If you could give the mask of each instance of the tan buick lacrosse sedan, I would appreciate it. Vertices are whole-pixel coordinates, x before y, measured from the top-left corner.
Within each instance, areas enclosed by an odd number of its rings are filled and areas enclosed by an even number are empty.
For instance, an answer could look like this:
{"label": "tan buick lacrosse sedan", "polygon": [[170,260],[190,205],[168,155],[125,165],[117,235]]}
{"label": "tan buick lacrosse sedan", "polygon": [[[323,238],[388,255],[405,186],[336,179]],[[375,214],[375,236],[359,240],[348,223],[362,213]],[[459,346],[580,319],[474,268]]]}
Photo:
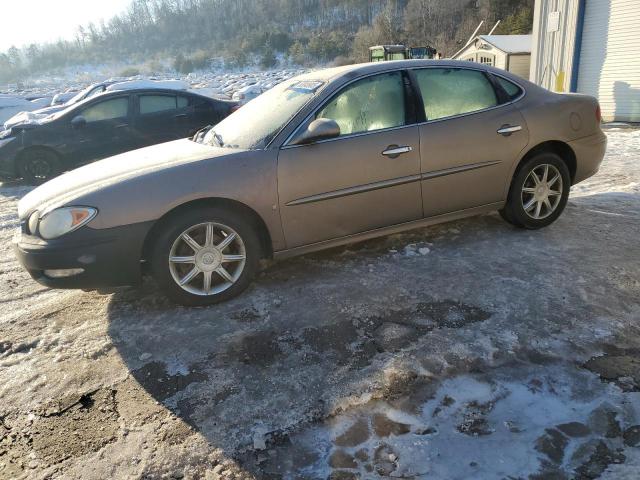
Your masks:
{"label": "tan buick lacrosse sedan", "polygon": [[571,186],[596,173],[607,148],[596,99],[584,95],[554,94],[504,71],[469,62],[411,60],[348,66],[318,71],[286,81],[252,101],[214,127],[186,139],[129,152],[75,170],[38,187],[19,203],[21,230],[15,238],[15,253],[36,281],[55,288],[93,288],[134,283],[149,272],[172,299],[187,306],[209,304],[231,298],[248,287],[262,257],[280,258],[499,209],[504,219],[519,227],[535,229],[550,225],[563,212]]}

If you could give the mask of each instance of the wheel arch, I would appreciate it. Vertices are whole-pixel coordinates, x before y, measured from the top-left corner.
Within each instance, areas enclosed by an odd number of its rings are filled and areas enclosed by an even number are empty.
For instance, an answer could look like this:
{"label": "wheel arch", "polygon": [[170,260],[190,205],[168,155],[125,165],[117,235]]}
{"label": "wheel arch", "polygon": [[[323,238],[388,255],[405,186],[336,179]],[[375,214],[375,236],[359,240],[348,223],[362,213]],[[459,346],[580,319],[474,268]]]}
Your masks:
{"label": "wheel arch", "polygon": [[208,197],[189,201],[173,208],[156,220],[151,228],[148,232],[143,243],[142,254],[142,259],[148,260],[153,244],[154,235],[169,219],[183,211],[188,209],[213,206],[226,208],[239,214],[249,219],[251,223],[256,229],[261,245],[261,253],[263,258],[271,258],[273,255],[273,249],[271,236],[265,222],[262,218],[254,209],[239,201],[220,197]]}
{"label": "wheel arch", "polygon": [[572,186],[574,182],[577,169],[577,159],[574,151],[567,143],[559,140],[551,140],[540,143],[528,150],[518,163],[511,177],[511,182],[516,175],[520,167],[529,159],[536,155],[543,153],[555,153],[563,160],[569,170]]}
{"label": "wheel arch", "polygon": [[64,157],[62,153],[52,147],[44,145],[27,145],[19,150],[15,155],[16,166],[22,159],[25,155],[32,151],[47,151],[52,153],[56,155],[59,161],[63,161]]}

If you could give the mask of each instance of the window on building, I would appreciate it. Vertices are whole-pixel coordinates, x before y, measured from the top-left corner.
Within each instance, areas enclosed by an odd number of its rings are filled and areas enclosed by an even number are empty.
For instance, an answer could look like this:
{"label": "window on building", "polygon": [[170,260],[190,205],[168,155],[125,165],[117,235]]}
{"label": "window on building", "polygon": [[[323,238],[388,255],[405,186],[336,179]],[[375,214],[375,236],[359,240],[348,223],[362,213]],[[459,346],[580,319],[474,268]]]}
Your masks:
{"label": "window on building", "polygon": [[490,66],[493,66],[494,64],[494,57],[490,56],[480,56],[480,61],[479,63]]}

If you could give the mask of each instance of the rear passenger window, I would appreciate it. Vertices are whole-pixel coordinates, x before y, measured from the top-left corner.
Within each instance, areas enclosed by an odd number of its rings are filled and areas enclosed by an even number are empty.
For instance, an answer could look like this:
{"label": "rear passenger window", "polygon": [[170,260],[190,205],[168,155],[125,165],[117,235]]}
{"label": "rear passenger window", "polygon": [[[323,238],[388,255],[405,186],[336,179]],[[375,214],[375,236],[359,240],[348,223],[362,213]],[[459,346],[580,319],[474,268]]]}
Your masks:
{"label": "rear passenger window", "polygon": [[478,111],[493,107],[498,104],[496,93],[492,85],[483,73],[475,70],[434,68],[415,71],[423,99],[426,119],[430,121]]}
{"label": "rear passenger window", "polygon": [[522,92],[522,89],[513,83],[499,76],[495,76],[496,79],[501,86],[505,91],[510,100],[513,100],[520,96]]}
{"label": "rear passenger window", "polygon": [[181,101],[182,106],[178,107],[177,99],[176,96],[164,95],[144,95],[140,97],[140,114],[147,114],[154,113],[181,108],[184,106],[184,100],[188,100],[183,97],[179,97]]}

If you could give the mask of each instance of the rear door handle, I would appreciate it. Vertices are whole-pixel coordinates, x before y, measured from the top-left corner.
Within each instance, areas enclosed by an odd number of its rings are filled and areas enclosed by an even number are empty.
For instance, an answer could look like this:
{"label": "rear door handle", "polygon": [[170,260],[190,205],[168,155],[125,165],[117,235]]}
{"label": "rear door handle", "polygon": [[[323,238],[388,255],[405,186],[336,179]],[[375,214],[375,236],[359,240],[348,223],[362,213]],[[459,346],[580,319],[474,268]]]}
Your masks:
{"label": "rear door handle", "polygon": [[125,128],[129,126],[128,124],[120,124],[113,127],[116,129],[120,129]]}
{"label": "rear door handle", "polygon": [[382,155],[386,156],[390,158],[396,158],[401,155],[413,151],[412,147],[408,146],[404,146],[390,145],[387,149],[382,152]]}
{"label": "rear door handle", "polygon": [[497,133],[504,136],[509,136],[512,134],[522,130],[522,126],[520,125],[504,125],[499,129],[498,128]]}
{"label": "rear door handle", "polygon": [[179,119],[183,118],[187,118],[188,115],[186,113],[184,114],[178,114],[174,116],[174,118]]}

